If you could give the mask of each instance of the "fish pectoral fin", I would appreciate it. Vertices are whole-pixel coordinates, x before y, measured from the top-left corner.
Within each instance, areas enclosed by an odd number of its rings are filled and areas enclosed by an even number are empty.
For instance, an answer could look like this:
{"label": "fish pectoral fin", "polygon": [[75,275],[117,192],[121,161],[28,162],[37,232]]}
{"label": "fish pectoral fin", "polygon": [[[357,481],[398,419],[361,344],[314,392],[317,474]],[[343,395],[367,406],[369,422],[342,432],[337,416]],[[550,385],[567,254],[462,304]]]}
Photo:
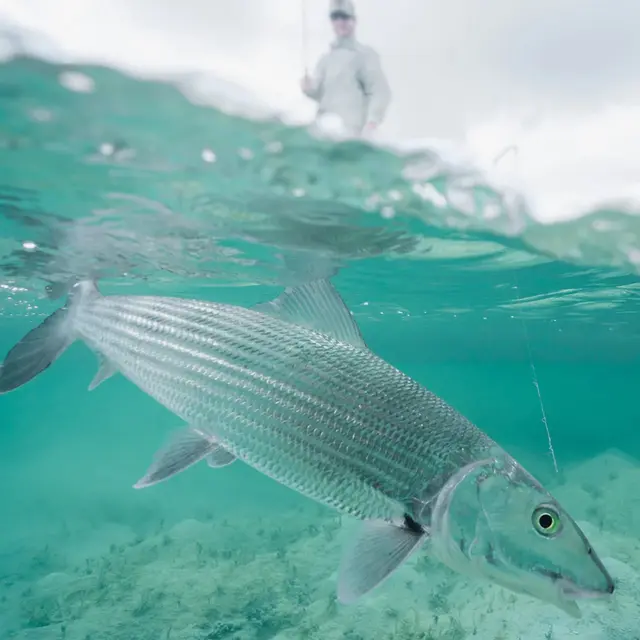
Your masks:
{"label": "fish pectoral fin", "polygon": [[281,319],[286,322],[306,327],[330,336],[339,341],[347,343],[359,348],[366,349],[366,345],[355,320],[341,297],[329,280],[320,279],[292,288],[287,288],[277,299],[256,305],[252,309]]}
{"label": "fish pectoral fin", "polygon": [[359,534],[344,553],[339,572],[337,596],[339,601],[344,604],[352,603],[381,583],[425,541],[429,534],[416,527],[398,526],[385,521],[365,521]]}
{"label": "fish pectoral fin", "polygon": [[209,466],[216,467],[224,466],[231,463],[233,456],[222,447],[215,439],[199,429],[192,427],[175,432],[167,444],[155,454],[153,462],[144,475],[133,487],[138,489],[147,487],[165,480],[181,472],[206,457]]}
{"label": "fish pectoral fin", "polygon": [[99,357],[99,367],[97,372],[91,382],[88,388],[89,392],[93,390],[106,380],[113,376],[117,371],[117,369],[113,363],[104,357]]}

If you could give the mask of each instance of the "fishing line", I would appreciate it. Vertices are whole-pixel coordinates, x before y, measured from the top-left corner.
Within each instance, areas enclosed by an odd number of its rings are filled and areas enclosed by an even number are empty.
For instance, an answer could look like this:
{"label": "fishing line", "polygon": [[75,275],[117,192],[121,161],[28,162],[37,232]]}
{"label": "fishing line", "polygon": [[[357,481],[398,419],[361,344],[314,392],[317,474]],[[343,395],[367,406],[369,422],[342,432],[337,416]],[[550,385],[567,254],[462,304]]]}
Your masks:
{"label": "fishing line", "polygon": [[[537,372],[533,358],[531,346],[526,322],[523,315],[519,316],[522,326],[524,339],[527,351],[532,378],[532,383],[535,388],[540,407],[543,426],[544,424],[548,442],[548,447],[552,460],[555,472],[559,474],[559,470],[554,449],[539,382]],[[506,146],[498,155],[494,157],[493,164],[495,166],[507,155],[511,152],[514,156],[514,162],[517,170],[518,166],[519,150],[519,146],[516,142]],[[514,270],[514,277],[516,296],[519,304],[520,302],[519,287],[516,273]],[[526,130],[530,124],[523,123],[521,126],[522,131]],[[537,112],[533,115],[537,118],[539,114]]]}
{"label": "fishing line", "polygon": [[[559,474],[559,470],[550,432],[543,400],[536,369],[533,358],[527,326],[524,317],[520,315],[523,331],[532,377],[532,383],[536,390],[542,417],[542,422],[544,425],[547,437],[549,450],[552,459],[555,472]],[[516,296],[519,304],[521,301],[519,294],[519,287],[516,275],[514,271],[514,276]]]}
{"label": "fishing line", "polygon": [[307,4],[307,0],[301,0],[301,53],[304,72],[304,76],[308,75],[308,35]]}

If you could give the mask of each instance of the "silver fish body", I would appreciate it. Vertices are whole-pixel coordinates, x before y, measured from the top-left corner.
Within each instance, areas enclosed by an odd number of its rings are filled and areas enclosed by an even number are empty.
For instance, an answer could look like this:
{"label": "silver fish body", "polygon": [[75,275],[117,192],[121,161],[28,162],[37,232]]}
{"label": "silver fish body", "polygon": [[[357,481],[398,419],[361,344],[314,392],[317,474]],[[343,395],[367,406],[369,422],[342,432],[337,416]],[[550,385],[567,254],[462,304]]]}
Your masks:
{"label": "silver fish body", "polygon": [[339,295],[327,280],[319,280],[285,292],[277,299],[250,309],[208,302],[162,297],[100,295],[93,283],[78,283],[65,306],[26,335],[8,354],[0,370],[0,394],[15,389],[45,370],[75,339],[81,339],[101,357],[102,365],[89,388],[93,388],[118,371],[190,425],[161,451],[136,487],[145,487],[166,479],[205,458],[211,467],[222,467],[239,459],[294,490],[365,522],[361,532],[343,557],[337,593],[342,602],[352,602],[387,578],[408,556],[424,544],[438,558],[459,572],[484,576],[504,586],[554,603],[573,615],[579,614],[575,599],[613,593],[613,582],[577,524],[542,486],[488,436],[434,394],[371,352]]}
{"label": "silver fish body", "polygon": [[74,324],[79,335],[135,384],[189,424],[213,435],[226,449],[255,468],[303,494],[359,518],[396,518],[413,511],[427,493],[433,495],[456,470],[487,454],[493,443],[476,427],[432,393],[366,349],[340,342],[329,336],[256,311],[212,303],[166,298],[113,296],[97,298],[80,309]]}

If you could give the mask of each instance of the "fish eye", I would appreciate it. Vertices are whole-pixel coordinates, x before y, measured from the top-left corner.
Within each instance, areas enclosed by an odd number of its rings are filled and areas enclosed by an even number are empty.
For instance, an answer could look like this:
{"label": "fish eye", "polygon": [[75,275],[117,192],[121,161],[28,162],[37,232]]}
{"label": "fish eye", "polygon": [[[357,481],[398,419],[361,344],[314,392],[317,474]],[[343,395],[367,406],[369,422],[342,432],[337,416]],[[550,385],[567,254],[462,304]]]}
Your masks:
{"label": "fish eye", "polygon": [[541,505],[534,510],[532,517],[533,526],[538,533],[546,537],[550,537],[556,535],[561,529],[560,517],[558,513],[554,508],[547,505]]}

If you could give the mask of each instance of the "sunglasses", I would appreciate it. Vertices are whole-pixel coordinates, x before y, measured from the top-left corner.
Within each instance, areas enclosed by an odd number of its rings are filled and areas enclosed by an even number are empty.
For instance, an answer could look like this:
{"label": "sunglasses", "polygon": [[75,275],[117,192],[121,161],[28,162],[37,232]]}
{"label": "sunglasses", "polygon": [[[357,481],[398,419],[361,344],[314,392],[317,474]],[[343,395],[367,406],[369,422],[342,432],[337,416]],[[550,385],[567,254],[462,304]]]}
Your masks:
{"label": "sunglasses", "polygon": [[351,18],[353,17],[346,13],[339,11],[337,11],[330,14],[331,21],[332,20],[348,20],[353,19]]}

